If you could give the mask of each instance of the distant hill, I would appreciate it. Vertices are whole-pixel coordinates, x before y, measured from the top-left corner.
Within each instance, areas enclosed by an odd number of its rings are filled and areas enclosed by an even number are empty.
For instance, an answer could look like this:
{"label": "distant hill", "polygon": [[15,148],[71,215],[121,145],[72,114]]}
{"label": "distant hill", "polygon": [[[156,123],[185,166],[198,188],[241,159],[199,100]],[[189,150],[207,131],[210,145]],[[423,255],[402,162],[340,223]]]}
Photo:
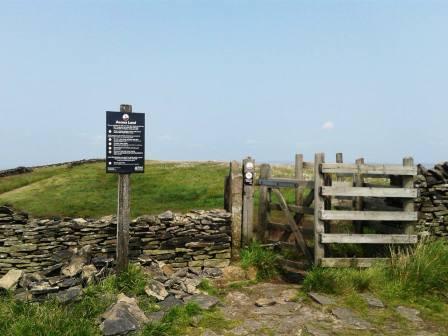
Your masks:
{"label": "distant hill", "polygon": [[[66,164],[59,166],[36,168],[31,172],[10,176],[0,177],[0,204],[7,203],[26,211],[37,217],[42,216],[98,217],[116,213],[117,183],[117,174],[106,174],[103,161],[72,166]],[[133,174],[131,180],[131,205],[133,217],[143,214],[157,213],[169,209],[176,211],[183,212],[196,208],[206,209],[213,208],[222,208],[223,202],[224,178],[228,172],[228,164],[216,162],[151,162],[146,163],[145,174]]]}

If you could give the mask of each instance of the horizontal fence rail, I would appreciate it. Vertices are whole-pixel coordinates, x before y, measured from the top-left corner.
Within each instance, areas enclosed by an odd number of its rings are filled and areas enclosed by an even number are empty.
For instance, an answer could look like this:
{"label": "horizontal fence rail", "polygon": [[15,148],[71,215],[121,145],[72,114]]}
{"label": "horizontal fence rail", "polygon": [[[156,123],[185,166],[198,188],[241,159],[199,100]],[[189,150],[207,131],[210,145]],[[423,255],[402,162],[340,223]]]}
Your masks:
{"label": "horizontal fence rail", "polygon": [[308,181],[295,179],[285,178],[273,178],[265,179],[261,178],[255,183],[261,186],[263,186],[275,188],[291,188],[306,187],[310,188],[314,187],[314,181]]}
{"label": "horizontal fence rail", "polygon": [[391,211],[353,211],[323,210],[318,213],[321,220],[344,220],[367,221],[416,221],[418,218],[418,212]]}
{"label": "horizontal fence rail", "polygon": [[417,235],[397,234],[321,234],[321,243],[342,243],[346,244],[350,243],[367,244],[413,244],[417,243]]}
{"label": "horizontal fence rail", "polygon": [[400,165],[393,165],[353,164],[326,163],[321,164],[321,172],[324,173],[344,174],[348,174],[350,175],[357,174],[378,176],[385,175],[394,175],[417,176],[417,167],[408,167]]}
{"label": "horizontal fence rail", "polygon": [[388,258],[322,258],[320,264],[323,267],[348,267],[363,268],[367,268],[372,266],[378,263],[387,262],[391,259]]}
{"label": "horizontal fence rail", "polygon": [[415,198],[418,196],[417,189],[409,188],[403,188],[365,187],[354,187],[344,186],[324,186],[321,191],[323,196],[348,196],[357,197],[361,196],[366,197],[383,197],[406,198]]}

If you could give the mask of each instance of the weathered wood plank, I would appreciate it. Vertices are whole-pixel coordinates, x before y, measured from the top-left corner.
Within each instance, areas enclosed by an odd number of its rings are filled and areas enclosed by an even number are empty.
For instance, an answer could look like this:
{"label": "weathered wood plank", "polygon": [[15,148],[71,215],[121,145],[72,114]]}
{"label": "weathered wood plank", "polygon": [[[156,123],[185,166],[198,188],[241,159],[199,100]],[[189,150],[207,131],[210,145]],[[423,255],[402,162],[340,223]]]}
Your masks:
{"label": "weathered wood plank", "polygon": [[320,219],[325,220],[352,220],[367,221],[365,220],[374,221],[417,221],[417,212],[409,211],[405,212],[379,211],[342,211],[326,210],[322,210],[319,214]]}
{"label": "weathered wood plank", "polygon": [[351,243],[360,244],[413,244],[417,243],[417,235],[399,234],[328,234],[324,233],[326,234],[321,234],[321,243],[338,243],[347,244]]}
{"label": "weathered wood plank", "polygon": [[[295,179],[298,180],[304,180],[303,173],[303,155],[301,154],[296,154],[295,157]],[[295,204],[298,206],[302,206],[303,196],[303,190],[304,189],[299,186],[297,186],[295,192]]]}
{"label": "weathered wood plank", "polygon": [[[282,230],[288,232],[292,232],[289,224],[279,223],[281,222],[276,222],[271,220],[271,221],[268,222],[268,229],[271,230]],[[310,228],[299,227],[300,232],[302,232],[302,234],[309,235],[313,234],[314,231]]]}
{"label": "weathered wood plank", "polygon": [[[258,240],[263,242],[267,236],[267,229],[269,213],[269,205],[268,200],[269,202],[268,188],[265,186],[260,186],[259,191],[258,219],[258,225],[256,233]],[[269,164],[262,164],[260,167],[260,178],[267,179],[271,177],[271,168]]]}
{"label": "weathered wood plank", "polygon": [[377,263],[383,262],[387,262],[391,259],[387,258],[322,258],[320,265],[323,267],[348,267],[367,268],[372,266]]}
{"label": "weathered wood plank", "polygon": [[353,174],[374,175],[402,175],[413,176],[417,175],[417,168],[413,166],[391,165],[383,165],[365,164],[359,165],[355,164],[324,163],[322,166],[322,173],[347,174],[349,175]]}
{"label": "weathered wood plank", "polygon": [[289,212],[287,204],[283,196],[279,190],[277,189],[272,189],[272,191],[276,196],[279,200],[281,206],[285,216],[287,219],[290,226],[291,230],[298,245],[306,257],[307,259],[311,261],[312,259],[311,253],[309,251],[305,241],[301,233],[298,229],[294,219],[290,212]]}
{"label": "weathered wood plank", "polygon": [[[314,214],[314,209],[309,207],[298,206],[294,205],[288,204],[288,209],[293,212],[303,214]],[[282,210],[281,205],[278,203],[271,203],[270,206],[272,210]]]}
{"label": "weathered wood plank", "polygon": [[241,246],[242,215],[242,208],[243,186],[243,180],[241,164],[237,161],[232,161],[230,164],[230,180],[231,196],[230,205],[232,216],[232,224],[231,228],[232,242],[232,258],[238,260]]}
{"label": "weathered wood plank", "polygon": [[[118,189],[117,222],[117,238],[116,257],[117,261],[116,266],[117,273],[121,273],[127,269],[129,261],[128,253],[129,251],[129,237],[130,215],[130,174],[118,174]],[[120,112],[125,113],[132,113],[132,105],[122,104],[120,107]]]}
{"label": "weathered wood plank", "polygon": [[[412,176],[406,176],[402,177],[402,184],[403,188],[412,188],[414,185],[414,177]],[[403,210],[406,211],[414,211],[414,200],[404,200],[403,205]],[[412,167],[414,166],[414,162],[412,157],[405,157],[403,160],[403,166],[406,167]],[[415,224],[413,223],[406,223],[405,228],[405,233],[410,234],[414,233]]]}
{"label": "weathered wood plank", "polygon": [[314,168],[314,162],[310,162],[304,161],[303,164],[303,168],[309,170],[313,170]]}
{"label": "weathered wood plank", "polygon": [[[244,183],[243,191],[242,224],[242,239],[245,244],[249,244],[253,240],[254,228],[253,214],[254,210],[254,201],[253,199],[254,189],[253,185],[248,185]],[[247,158],[243,160],[243,182],[245,178],[247,172],[254,174],[255,161],[251,157],[247,157]]]}
{"label": "weathered wood plank", "polygon": [[324,186],[322,189],[322,196],[341,196],[364,197],[383,197],[406,198],[413,198],[417,197],[418,189],[410,188],[381,188],[361,187],[339,186],[334,186],[328,187]]}
{"label": "weathered wood plank", "polygon": [[319,216],[320,212],[324,210],[324,199],[320,191],[324,181],[322,172],[321,172],[320,168],[324,163],[325,158],[324,153],[316,153],[314,162],[315,164],[314,170],[315,174],[314,201],[314,261],[315,265],[319,265],[321,259],[325,257],[325,252],[324,245],[320,243],[320,234],[325,233],[325,228],[323,220]]}
{"label": "weathered wood plank", "polygon": [[268,179],[260,177],[257,182],[257,185],[261,186],[265,186],[275,188],[289,188],[306,187],[311,188],[314,186],[314,182],[312,181],[299,180],[295,179],[287,178],[270,178]]}
{"label": "weathered wood plank", "polygon": [[[364,178],[362,174],[360,173],[355,173],[353,177],[354,186],[357,187],[363,187]],[[359,197],[355,197],[354,202],[354,210],[359,211],[365,210],[364,209],[364,205],[363,198],[358,196]],[[356,233],[362,233],[363,227],[363,222],[361,221],[354,221],[353,225]],[[365,161],[364,158],[358,158],[355,162],[358,167],[362,165],[364,165]]]}

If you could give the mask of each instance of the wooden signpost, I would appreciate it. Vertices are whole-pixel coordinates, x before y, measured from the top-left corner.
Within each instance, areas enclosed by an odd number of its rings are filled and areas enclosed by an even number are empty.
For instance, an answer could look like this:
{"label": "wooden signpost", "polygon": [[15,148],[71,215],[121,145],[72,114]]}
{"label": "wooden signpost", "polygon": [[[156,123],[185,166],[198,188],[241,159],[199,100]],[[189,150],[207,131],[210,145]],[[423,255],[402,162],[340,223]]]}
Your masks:
{"label": "wooden signpost", "polygon": [[253,217],[254,208],[253,205],[254,182],[255,176],[255,161],[251,157],[247,157],[247,158],[243,160],[243,202],[242,209],[243,213],[242,220],[242,236],[244,244],[248,245],[253,239],[254,232]]}
{"label": "wooden signpost", "polygon": [[118,194],[117,217],[117,233],[116,264],[117,272],[119,273],[127,269],[128,263],[129,230],[130,220],[130,173],[143,173],[145,160],[144,153],[144,143],[145,117],[143,113],[132,113],[132,105],[123,105],[120,105],[120,112],[111,112],[107,111],[106,124],[106,173],[118,173]]}

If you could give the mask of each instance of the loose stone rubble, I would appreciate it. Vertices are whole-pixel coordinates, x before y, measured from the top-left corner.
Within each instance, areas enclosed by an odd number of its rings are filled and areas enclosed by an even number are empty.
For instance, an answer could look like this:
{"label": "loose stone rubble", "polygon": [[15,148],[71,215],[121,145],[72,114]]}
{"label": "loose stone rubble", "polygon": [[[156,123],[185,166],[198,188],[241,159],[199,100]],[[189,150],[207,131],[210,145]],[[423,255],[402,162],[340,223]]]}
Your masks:
{"label": "loose stone rubble", "polygon": [[[77,260],[70,260],[75,249],[79,250],[86,246],[92,246],[91,256],[111,263],[115,255],[116,241],[116,219],[112,216],[107,216],[97,220],[78,218],[33,219],[23,212],[18,212],[7,206],[0,206],[0,275],[5,274],[11,269],[19,269],[29,273],[37,272],[50,273],[62,267],[64,276],[71,277],[82,271],[87,262],[81,254]],[[142,216],[131,222],[130,229],[129,255],[132,260],[144,259],[164,261],[166,265],[175,269],[187,267],[201,267],[222,268],[230,264],[231,214],[222,210],[203,211],[199,210],[182,215],[168,211],[158,216]],[[90,273],[95,271],[90,269]]]}
{"label": "loose stone rubble", "polygon": [[[40,301],[52,296],[63,302],[70,302],[83,293],[81,289],[91,283],[98,281],[114,272],[112,263],[97,257],[92,259],[90,246],[86,246],[74,252],[69,265],[64,268],[56,268],[46,273],[42,272],[26,273],[20,270],[10,270],[7,274],[0,278],[0,289],[15,291],[16,298]],[[203,278],[214,278],[222,276],[223,272],[220,268],[197,267],[189,267],[178,269],[174,272],[163,261],[151,260],[146,258],[144,262],[140,262],[142,269],[148,276],[148,285],[144,288],[147,295],[154,298],[158,301],[163,301],[171,296],[180,300],[195,296],[198,300],[202,299],[200,292],[197,288]]]}

